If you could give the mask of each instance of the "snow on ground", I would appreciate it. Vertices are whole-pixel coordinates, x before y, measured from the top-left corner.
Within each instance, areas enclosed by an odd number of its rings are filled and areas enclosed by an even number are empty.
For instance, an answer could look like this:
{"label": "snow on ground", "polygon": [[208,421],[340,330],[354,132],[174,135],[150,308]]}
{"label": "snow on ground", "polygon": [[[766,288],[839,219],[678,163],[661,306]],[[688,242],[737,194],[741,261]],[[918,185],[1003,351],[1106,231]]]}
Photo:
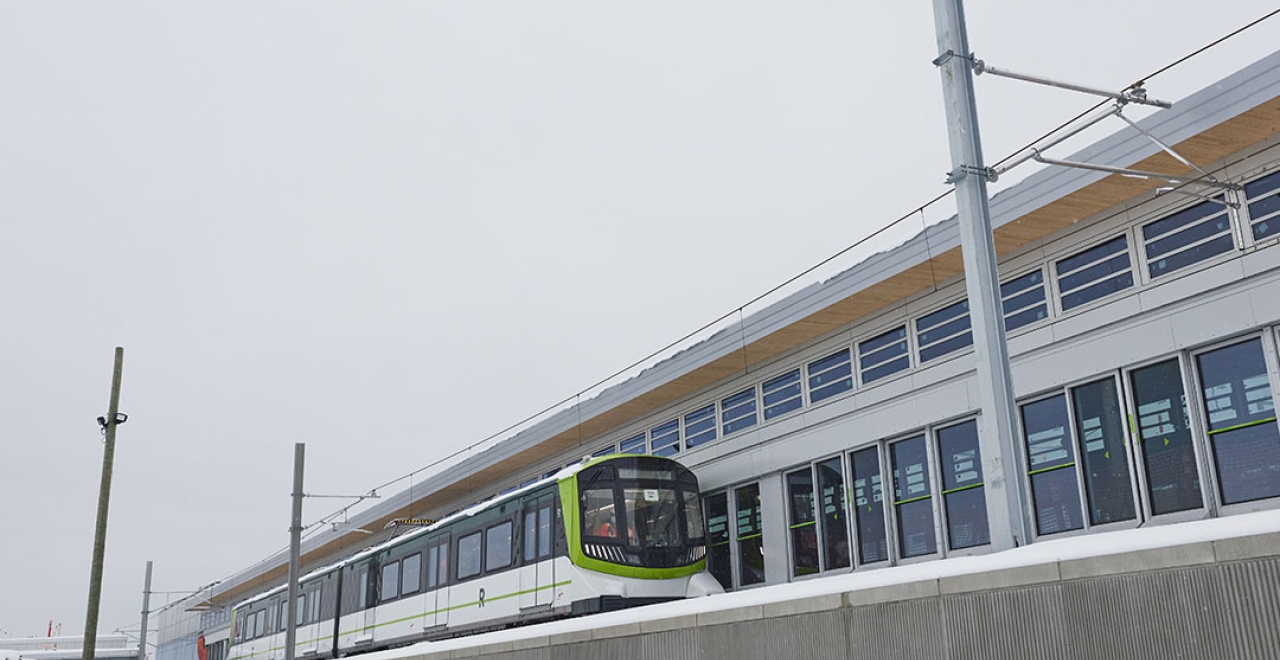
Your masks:
{"label": "snow on ground", "polygon": [[1118,554],[1275,532],[1280,532],[1280,509],[1191,522],[1083,535],[1046,541],[1006,551],[979,556],[952,558],[909,565],[867,570],[736,592],[557,621],[454,639],[422,643],[361,656],[361,660],[398,660],[422,654],[537,637],[765,604],[947,577],[1070,560]]}

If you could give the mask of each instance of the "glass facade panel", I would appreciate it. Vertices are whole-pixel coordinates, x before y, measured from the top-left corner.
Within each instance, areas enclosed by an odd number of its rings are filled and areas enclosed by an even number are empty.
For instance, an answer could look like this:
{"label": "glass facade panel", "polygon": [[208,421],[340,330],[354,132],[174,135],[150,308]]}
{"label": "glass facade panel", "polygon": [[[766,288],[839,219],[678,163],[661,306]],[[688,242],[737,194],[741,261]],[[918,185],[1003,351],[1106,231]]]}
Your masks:
{"label": "glass facade panel", "polygon": [[916,330],[921,362],[925,362],[968,346],[972,344],[971,321],[967,299],[924,316],[916,320]]}
{"label": "glass facade panel", "polygon": [[757,414],[757,405],[754,387],[726,398],[721,403],[721,409],[722,435],[726,436],[737,431],[752,427],[758,423]]}
{"label": "glass facade panel", "polygon": [[801,381],[799,369],[766,381],[762,385],[765,421],[771,419],[801,407],[802,403],[801,394]]}
{"label": "glass facade panel", "polygon": [[1072,388],[1071,392],[1083,466],[1083,474],[1091,524],[1098,525],[1135,519],[1136,513],[1124,427],[1124,416],[1115,379],[1108,378]]}
{"label": "glass facade panel", "polygon": [[880,459],[878,447],[873,446],[853,453],[851,459],[852,464],[853,500],[860,563],[871,563],[889,560]]}
{"label": "glass facade panel", "polygon": [[716,435],[716,424],[715,405],[711,404],[687,414],[684,416],[685,432],[685,442],[687,447],[692,448],[715,439]]}
{"label": "glass facade panel", "polygon": [[858,343],[859,365],[862,382],[869,383],[909,368],[908,344],[905,325],[862,342]]}
{"label": "glass facade panel", "polygon": [[1224,505],[1280,496],[1280,429],[1277,425],[1274,399],[1260,338],[1203,353],[1197,357],[1209,436],[1217,470],[1220,493]]}
{"label": "glass facade panel", "polygon": [[792,545],[792,573],[794,577],[820,572],[817,523],[814,513],[814,489],[811,471],[807,468],[787,474],[788,503],[790,516],[790,530]]}
{"label": "glass facade panel", "polygon": [[1066,395],[1059,396],[1023,405],[1021,409],[1024,434],[1028,459],[1028,472],[1038,534],[1045,535],[1084,528],[1079,487],[1075,467],[1075,450],[1070,431]]}
{"label": "glass facade panel", "polygon": [[726,590],[732,588],[731,544],[728,523],[729,514],[727,493],[719,492],[705,497],[708,548],[707,569]]}
{"label": "glass facade panel", "polygon": [[1006,331],[1011,331],[1047,317],[1048,313],[1046,299],[1043,271],[1039,270],[1014,279],[1001,285],[1002,307]]}
{"label": "glass facade panel", "polygon": [[807,370],[808,375],[810,403],[815,403],[853,388],[851,353],[849,349],[845,349],[834,354],[810,363]]}
{"label": "glass facade panel", "polygon": [[752,484],[735,489],[736,527],[736,537],[738,553],[739,577],[740,584],[744,586],[765,582],[765,568],[763,550],[762,525],[762,514],[760,508],[759,484]]}
{"label": "glass facade panel", "polygon": [[1064,311],[1133,286],[1130,258],[1127,249],[1127,237],[1123,235],[1103,244],[1056,262],[1055,270],[1057,275],[1061,306]]}
{"label": "glass facade panel", "polygon": [[650,453],[659,456],[671,456],[680,452],[680,431],[678,418],[655,427],[650,430]]}
{"label": "glass facade panel", "polygon": [[942,493],[950,549],[960,549],[988,544],[990,539],[976,420],[972,420],[937,430],[938,450],[942,480]]}
{"label": "glass facade panel", "polygon": [[1172,359],[1133,371],[1130,376],[1135,406],[1138,441],[1141,448],[1152,514],[1157,515],[1202,507],[1199,477],[1179,363],[1177,359]]}
{"label": "glass facade panel", "polygon": [[837,457],[817,464],[815,470],[817,477],[820,500],[823,541],[823,556],[824,570],[848,568],[851,564],[843,472],[842,460]]}
{"label": "glass facade panel", "polygon": [[1280,234],[1280,172],[1275,172],[1245,185],[1248,212],[1253,234],[1255,240],[1260,240]]}
{"label": "glass facade panel", "polygon": [[926,438],[922,435],[888,445],[892,467],[899,550],[902,557],[907,558],[937,553],[937,549],[927,452]]}
{"label": "glass facade panel", "polygon": [[1224,204],[1206,201],[1148,224],[1142,228],[1150,276],[1154,278],[1232,250],[1234,246],[1228,209]]}
{"label": "glass facade panel", "polygon": [[644,454],[646,450],[647,440],[644,433],[622,441],[619,447],[619,453],[626,454]]}

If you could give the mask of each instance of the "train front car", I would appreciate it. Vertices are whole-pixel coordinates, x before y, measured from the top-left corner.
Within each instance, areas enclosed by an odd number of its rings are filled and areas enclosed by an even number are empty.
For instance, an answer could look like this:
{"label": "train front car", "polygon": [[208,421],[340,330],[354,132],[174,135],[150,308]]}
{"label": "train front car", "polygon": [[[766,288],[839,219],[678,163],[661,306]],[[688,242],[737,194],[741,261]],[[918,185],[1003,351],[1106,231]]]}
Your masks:
{"label": "train front car", "polygon": [[724,592],[718,582],[705,571],[706,542],[698,484],[694,474],[673,460],[652,456],[613,455],[591,461],[559,486],[564,509],[570,559],[580,570],[592,597],[573,601],[573,614],[583,614]]}

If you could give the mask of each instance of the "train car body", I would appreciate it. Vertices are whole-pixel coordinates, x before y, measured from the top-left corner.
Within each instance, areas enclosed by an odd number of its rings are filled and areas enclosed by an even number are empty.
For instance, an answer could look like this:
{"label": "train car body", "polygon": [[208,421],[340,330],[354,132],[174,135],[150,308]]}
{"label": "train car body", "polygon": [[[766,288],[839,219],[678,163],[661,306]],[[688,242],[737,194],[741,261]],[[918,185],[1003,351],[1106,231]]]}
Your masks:
{"label": "train car body", "polygon": [[[300,581],[295,657],[301,660],[336,657],[422,641],[540,621],[721,592],[720,584],[705,571],[706,542],[696,477],[673,460],[653,456],[613,455],[586,461],[545,480],[458,513],[312,573]],[[280,660],[285,657],[285,587],[279,587],[234,607],[229,660]]]}

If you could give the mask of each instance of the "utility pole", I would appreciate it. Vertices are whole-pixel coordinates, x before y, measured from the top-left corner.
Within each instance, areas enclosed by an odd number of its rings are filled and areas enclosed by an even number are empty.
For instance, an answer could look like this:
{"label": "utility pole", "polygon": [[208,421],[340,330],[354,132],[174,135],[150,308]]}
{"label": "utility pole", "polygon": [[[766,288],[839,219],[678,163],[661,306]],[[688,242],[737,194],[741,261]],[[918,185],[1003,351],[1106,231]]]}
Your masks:
{"label": "utility pole", "polygon": [[295,443],[291,525],[289,529],[290,535],[290,551],[288,573],[288,584],[286,608],[286,625],[285,660],[294,660],[295,656],[298,585],[300,569],[300,541],[302,526],[302,509],[305,443]]}
{"label": "utility pole", "polygon": [[952,166],[948,181],[955,185],[967,295],[970,307],[981,408],[980,448],[992,550],[1001,551],[1027,542],[1029,529],[1023,512],[1022,483],[1017,467],[1016,418],[986,182],[995,178],[995,171],[983,164],[972,73],[972,58],[967,39],[962,0],[933,0],[939,56],[934,62],[941,70]]}
{"label": "utility pole", "polygon": [[104,452],[90,580],[89,596],[83,645],[82,660],[95,660],[95,655],[103,566],[111,481],[113,467],[116,427],[128,418],[118,412],[123,362],[123,348],[116,346],[108,415],[97,419],[104,431],[105,439]]}
{"label": "utility pole", "polygon": [[139,642],[138,660],[146,660],[146,649],[148,629],[149,605],[149,601],[152,573],[152,560],[146,561],[146,571],[143,596],[144,596],[143,607],[141,614],[141,626]]}

